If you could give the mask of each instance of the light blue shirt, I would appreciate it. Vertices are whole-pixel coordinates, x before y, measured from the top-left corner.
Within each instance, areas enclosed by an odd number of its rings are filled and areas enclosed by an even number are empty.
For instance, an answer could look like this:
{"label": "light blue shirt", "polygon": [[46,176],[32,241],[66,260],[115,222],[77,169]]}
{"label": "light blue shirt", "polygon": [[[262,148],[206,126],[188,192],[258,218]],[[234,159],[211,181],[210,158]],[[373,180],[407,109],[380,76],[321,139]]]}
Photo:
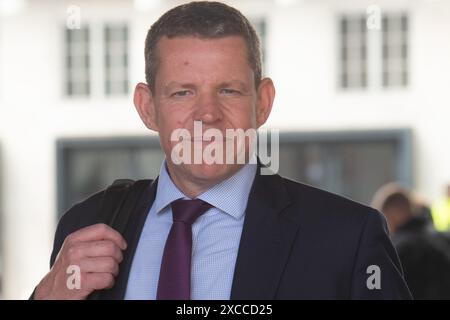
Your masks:
{"label": "light blue shirt", "polygon": [[[247,164],[234,175],[201,194],[197,198],[205,201],[214,206],[196,220],[192,227],[193,244],[192,249],[191,284],[191,299],[196,300],[202,299],[207,300],[225,300],[230,298],[231,289],[236,261],[249,193],[256,173],[256,164]],[[126,290],[125,299],[139,299],[143,300],[156,298],[160,267],[166,240],[172,224],[172,211],[169,203],[181,198],[188,198],[173,183],[167,171],[165,160],[161,167],[155,200],[146,219],[133,260]]]}

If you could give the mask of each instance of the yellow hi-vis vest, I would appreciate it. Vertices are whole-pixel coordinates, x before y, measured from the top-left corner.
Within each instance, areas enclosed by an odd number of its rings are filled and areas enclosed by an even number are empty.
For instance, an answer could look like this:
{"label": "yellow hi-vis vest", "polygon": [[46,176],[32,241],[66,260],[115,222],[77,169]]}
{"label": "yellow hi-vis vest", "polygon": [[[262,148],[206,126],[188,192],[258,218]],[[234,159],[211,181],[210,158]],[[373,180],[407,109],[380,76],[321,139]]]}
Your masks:
{"label": "yellow hi-vis vest", "polygon": [[450,198],[446,198],[439,201],[432,206],[432,216],[435,227],[438,231],[445,231],[450,230]]}

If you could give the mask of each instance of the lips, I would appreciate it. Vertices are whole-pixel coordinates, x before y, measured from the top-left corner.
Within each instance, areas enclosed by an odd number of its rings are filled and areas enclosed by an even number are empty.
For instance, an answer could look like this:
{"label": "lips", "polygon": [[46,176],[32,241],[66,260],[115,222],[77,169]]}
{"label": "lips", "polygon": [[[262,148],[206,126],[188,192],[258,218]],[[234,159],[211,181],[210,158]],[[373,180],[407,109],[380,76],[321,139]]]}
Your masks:
{"label": "lips", "polygon": [[195,137],[190,140],[193,142],[216,142],[220,141],[225,143],[225,142],[229,140],[231,141],[233,139],[227,139],[225,138],[217,140],[213,137],[210,139],[206,139],[202,137]]}

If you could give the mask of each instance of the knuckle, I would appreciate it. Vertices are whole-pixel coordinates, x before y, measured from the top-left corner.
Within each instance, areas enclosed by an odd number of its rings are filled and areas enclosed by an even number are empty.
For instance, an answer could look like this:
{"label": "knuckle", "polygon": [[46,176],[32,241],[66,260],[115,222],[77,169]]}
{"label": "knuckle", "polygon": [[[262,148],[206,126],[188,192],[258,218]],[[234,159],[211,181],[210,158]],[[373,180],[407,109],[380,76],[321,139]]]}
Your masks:
{"label": "knuckle", "polygon": [[122,250],[118,250],[117,254],[115,256],[117,260],[119,263],[123,261],[123,255],[121,251]]}
{"label": "knuckle", "polygon": [[109,228],[105,223],[100,223],[97,225],[98,231],[99,232],[101,232],[103,234],[107,232]]}
{"label": "knuckle", "polygon": [[80,255],[80,248],[78,246],[72,245],[67,248],[67,256],[71,261],[78,258]]}
{"label": "knuckle", "polygon": [[109,288],[113,286],[114,284],[114,277],[109,273],[103,273],[99,278],[99,287],[100,285],[102,290],[104,288]]}
{"label": "knuckle", "polygon": [[68,237],[67,235],[64,241],[64,244],[69,245],[71,245],[73,243],[73,239],[74,237],[72,232],[70,235],[69,233]]}
{"label": "knuckle", "polygon": [[109,255],[113,255],[117,252],[117,248],[115,244],[111,241],[107,241],[106,244],[106,248],[107,252]]}
{"label": "knuckle", "polygon": [[108,274],[107,279],[107,286],[105,287],[109,288],[113,287],[115,282],[114,276],[112,274]]}
{"label": "knuckle", "polygon": [[117,264],[113,257],[108,257],[106,260],[106,265],[107,269],[113,271],[116,267]]}

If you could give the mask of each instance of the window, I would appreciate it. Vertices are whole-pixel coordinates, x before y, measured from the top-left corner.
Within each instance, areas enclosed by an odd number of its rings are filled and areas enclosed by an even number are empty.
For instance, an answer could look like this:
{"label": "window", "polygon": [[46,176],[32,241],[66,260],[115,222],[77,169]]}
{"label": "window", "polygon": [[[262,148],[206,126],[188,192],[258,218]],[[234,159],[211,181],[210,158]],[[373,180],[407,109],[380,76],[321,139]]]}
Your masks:
{"label": "window", "polygon": [[280,142],[279,147],[280,157],[279,161],[280,167],[279,174],[288,178],[336,193],[365,204],[369,204],[376,190],[384,184],[393,181],[398,181],[406,185],[411,185],[411,134],[408,130],[398,129],[400,130],[361,131],[305,133],[280,133]]}
{"label": "window", "polygon": [[381,19],[381,31],[377,29],[367,31],[366,22],[366,16],[352,16],[346,15],[340,18],[339,23],[340,46],[339,53],[339,63],[340,67],[339,78],[339,87],[344,89],[355,88],[364,89],[370,87],[380,87],[384,88],[397,87],[407,87],[409,75],[408,72],[408,31],[409,27],[408,16],[404,13],[385,13]]}
{"label": "window", "polygon": [[358,15],[356,16],[345,16],[340,19],[339,27],[340,41],[340,64],[341,68],[340,72],[339,81],[341,88],[365,88],[367,85],[367,52],[366,29],[366,23],[365,16]]}
{"label": "window", "polygon": [[108,95],[127,94],[129,90],[128,71],[128,27],[125,25],[109,25],[104,28],[105,67],[105,94]]}
{"label": "window", "polygon": [[390,14],[384,16],[382,22],[382,38],[383,78],[382,82],[384,87],[399,87],[406,86],[408,82],[408,20],[406,14]]}
{"label": "window", "polygon": [[63,139],[57,142],[58,190],[58,215],[62,214],[74,204],[107,187],[116,179],[148,179],[157,177],[164,156],[157,137],[151,138],[147,137],[127,138],[81,139]]}
{"label": "window", "polygon": [[71,96],[90,96],[90,67],[89,44],[89,29],[85,27],[80,29],[66,29],[65,39],[66,41],[66,95]]}
{"label": "window", "polygon": [[89,28],[85,27],[80,29],[66,29],[65,33],[66,35],[66,81],[65,94],[69,97],[84,97],[125,96],[129,94],[129,59],[128,55],[129,37],[129,30],[127,25],[123,23],[110,23],[106,24],[94,24]]}

